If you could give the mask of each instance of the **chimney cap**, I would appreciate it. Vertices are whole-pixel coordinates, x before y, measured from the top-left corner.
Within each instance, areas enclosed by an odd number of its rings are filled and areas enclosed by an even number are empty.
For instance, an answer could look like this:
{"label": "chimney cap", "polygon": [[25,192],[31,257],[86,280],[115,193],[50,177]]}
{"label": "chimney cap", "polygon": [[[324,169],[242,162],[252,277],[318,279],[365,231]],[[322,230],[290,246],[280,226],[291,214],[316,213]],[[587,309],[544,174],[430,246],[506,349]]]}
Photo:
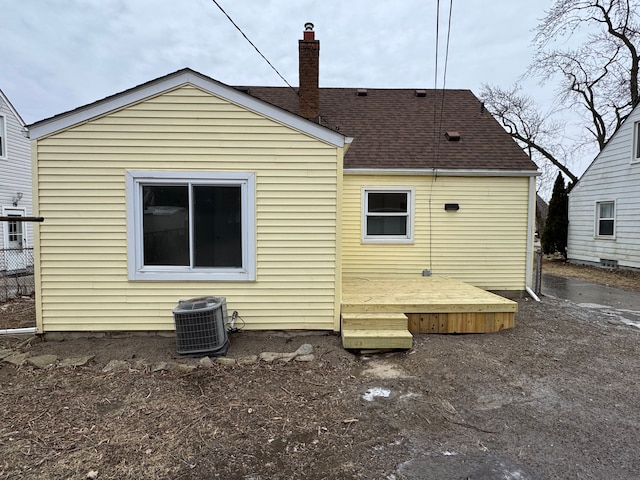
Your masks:
{"label": "chimney cap", "polygon": [[314,23],[308,22],[306,23],[305,24],[305,29],[303,32],[303,40],[308,42],[313,41],[315,41]]}

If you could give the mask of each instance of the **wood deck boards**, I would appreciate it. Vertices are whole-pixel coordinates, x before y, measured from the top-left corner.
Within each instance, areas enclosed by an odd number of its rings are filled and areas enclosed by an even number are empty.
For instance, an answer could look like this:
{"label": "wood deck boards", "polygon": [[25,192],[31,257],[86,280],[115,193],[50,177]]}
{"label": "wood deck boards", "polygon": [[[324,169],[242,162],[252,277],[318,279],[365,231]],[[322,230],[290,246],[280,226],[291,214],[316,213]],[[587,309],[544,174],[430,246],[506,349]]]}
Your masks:
{"label": "wood deck boards", "polygon": [[355,277],[343,279],[342,314],[363,314],[359,327],[363,329],[364,314],[403,313],[408,316],[408,330],[412,333],[483,333],[494,332],[513,327],[517,303],[452,278],[441,276],[398,278],[389,277],[381,278],[367,278]]}
{"label": "wood deck boards", "polygon": [[412,347],[413,335],[407,330],[344,330],[342,334],[343,347],[347,349],[408,349]]}
{"label": "wood deck boards", "polygon": [[370,278],[352,277],[343,279],[342,312],[401,313],[464,313],[501,312],[517,312],[517,303],[460,281],[443,276],[433,276],[429,277],[393,278]]}

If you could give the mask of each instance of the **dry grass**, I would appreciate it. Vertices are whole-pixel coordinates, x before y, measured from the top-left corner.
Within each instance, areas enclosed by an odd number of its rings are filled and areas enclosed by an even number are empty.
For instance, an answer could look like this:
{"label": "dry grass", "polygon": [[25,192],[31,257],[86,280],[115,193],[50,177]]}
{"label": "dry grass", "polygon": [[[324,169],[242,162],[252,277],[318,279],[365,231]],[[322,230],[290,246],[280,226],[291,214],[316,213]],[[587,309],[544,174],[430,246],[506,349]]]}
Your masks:
{"label": "dry grass", "polygon": [[601,268],[583,265],[578,265],[559,260],[552,260],[546,259],[543,263],[543,273],[566,277],[577,278],[590,282],[631,291],[635,291],[640,292],[640,271],[636,271],[620,269]]}

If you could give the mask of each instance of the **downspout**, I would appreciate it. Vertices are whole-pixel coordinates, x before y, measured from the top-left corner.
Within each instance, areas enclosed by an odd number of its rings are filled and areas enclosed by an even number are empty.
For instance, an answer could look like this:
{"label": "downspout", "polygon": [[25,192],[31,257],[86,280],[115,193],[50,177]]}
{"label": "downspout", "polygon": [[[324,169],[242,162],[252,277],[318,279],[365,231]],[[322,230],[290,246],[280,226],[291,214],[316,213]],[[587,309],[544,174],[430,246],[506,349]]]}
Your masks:
{"label": "downspout", "polygon": [[351,139],[348,139],[349,143],[346,143],[344,147],[337,149],[336,180],[336,221],[335,276],[335,292],[334,315],[334,323],[333,328],[334,332],[341,332],[341,314],[342,292],[342,239],[343,231],[342,227],[343,217],[343,188],[344,180],[343,165],[345,152],[348,148]]}
{"label": "downspout", "polygon": [[525,264],[525,290],[531,297],[535,301],[539,302],[540,300],[530,286],[530,284],[532,277],[532,266],[533,252],[532,248],[534,239],[533,238],[534,233],[535,211],[536,200],[535,195],[535,176],[529,176],[529,201],[528,210],[527,233],[526,261]]}
{"label": "downspout", "polygon": [[[41,247],[40,236],[40,223],[34,223],[33,229],[34,278],[36,317],[36,328],[38,334],[45,334],[42,299]],[[34,217],[40,216],[39,181],[39,163],[38,159],[39,145],[39,140],[31,140],[32,192],[32,213]]]}

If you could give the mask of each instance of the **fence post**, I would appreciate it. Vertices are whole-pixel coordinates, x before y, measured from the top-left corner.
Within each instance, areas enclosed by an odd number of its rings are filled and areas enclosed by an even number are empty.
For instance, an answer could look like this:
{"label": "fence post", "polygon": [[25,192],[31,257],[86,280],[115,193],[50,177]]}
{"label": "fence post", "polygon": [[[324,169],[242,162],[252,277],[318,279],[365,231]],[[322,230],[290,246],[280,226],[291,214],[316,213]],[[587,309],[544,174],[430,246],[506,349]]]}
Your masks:
{"label": "fence post", "polygon": [[536,248],[534,251],[534,262],[535,266],[534,275],[534,293],[539,296],[541,294],[542,280],[542,252],[541,248]]}

